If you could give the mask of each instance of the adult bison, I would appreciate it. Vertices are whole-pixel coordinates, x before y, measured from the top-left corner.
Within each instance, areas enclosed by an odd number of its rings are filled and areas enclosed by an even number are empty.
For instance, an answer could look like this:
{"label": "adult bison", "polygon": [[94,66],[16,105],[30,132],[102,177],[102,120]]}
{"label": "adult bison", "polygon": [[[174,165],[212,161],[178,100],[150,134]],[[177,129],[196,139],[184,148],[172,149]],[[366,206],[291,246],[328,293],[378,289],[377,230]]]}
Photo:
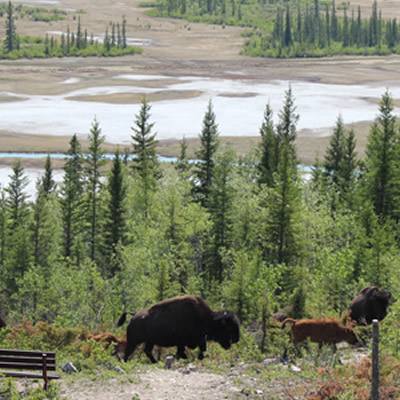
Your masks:
{"label": "adult bison", "polygon": [[[127,344],[124,358],[126,362],[139,343],[145,343],[145,353],[152,362],[157,362],[151,353],[154,345],[165,347],[177,346],[177,358],[187,358],[185,351],[185,346],[192,349],[199,347],[199,360],[204,357],[203,353],[206,349],[206,341],[216,341],[225,349],[229,349],[231,344],[239,341],[240,333],[239,321],[232,311],[227,310],[219,311],[213,311],[204,300],[196,296],[186,295],[165,300],[155,304],[149,308],[133,313],[128,313],[133,316],[127,327]],[[118,322],[118,326],[122,326],[126,319],[127,312],[124,312]]]}
{"label": "adult bison", "polygon": [[377,286],[367,286],[360,291],[358,295],[354,298],[349,307],[349,316],[351,320],[355,321],[359,324],[371,324],[373,319],[382,320],[387,314],[387,310],[389,303],[391,293],[383,290],[379,290]]}

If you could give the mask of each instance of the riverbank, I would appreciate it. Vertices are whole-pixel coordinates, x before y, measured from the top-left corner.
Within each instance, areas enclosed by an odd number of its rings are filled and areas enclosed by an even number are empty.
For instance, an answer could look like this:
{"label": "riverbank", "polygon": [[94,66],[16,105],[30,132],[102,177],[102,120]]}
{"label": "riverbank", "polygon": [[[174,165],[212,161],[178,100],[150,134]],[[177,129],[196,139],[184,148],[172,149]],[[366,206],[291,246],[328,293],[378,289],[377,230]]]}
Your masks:
{"label": "riverbank", "polygon": [[[40,158],[36,154],[62,154],[67,153],[71,137],[0,132],[0,146],[1,152],[8,153],[26,153],[35,154],[34,156],[21,158],[21,164],[26,168],[43,168],[46,157]],[[317,158],[322,159],[324,155],[330,139],[329,135],[318,136],[312,131],[303,130],[298,133],[296,144],[298,154],[299,162],[304,165],[312,165]],[[242,137],[226,137],[222,136],[220,139],[221,146],[231,146],[236,152],[239,157],[243,157],[255,148],[260,143],[260,136]],[[351,124],[347,129],[354,129],[357,139],[356,151],[361,158],[363,156],[367,139],[369,134],[370,122],[363,122],[356,124]],[[169,139],[167,140],[160,140],[157,147],[157,155],[164,157],[178,157],[180,153],[180,140],[176,139]],[[200,146],[200,142],[199,138],[187,138],[187,157],[192,159],[196,157],[196,152]],[[102,147],[107,153],[113,153],[119,148],[122,152],[128,145],[121,145],[105,142]],[[11,157],[0,157],[0,166],[12,166],[17,158]],[[64,166],[64,159],[57,157],[52,157],[53,168],[60,169]],[[81,137],[80,141],[83,153],[88,151],[89,141]]]}

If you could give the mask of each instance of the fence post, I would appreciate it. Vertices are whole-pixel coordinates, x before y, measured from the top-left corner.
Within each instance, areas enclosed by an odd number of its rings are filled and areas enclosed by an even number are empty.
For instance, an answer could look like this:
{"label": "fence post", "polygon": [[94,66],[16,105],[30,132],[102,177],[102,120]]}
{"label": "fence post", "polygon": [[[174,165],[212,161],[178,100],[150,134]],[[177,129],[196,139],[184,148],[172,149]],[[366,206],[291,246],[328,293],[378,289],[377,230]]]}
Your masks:
{"label": "fence post", "polygon": [[374,319],[373,322],[373,332],[372,355],[372,381],[371,396],[371,400],[379,400],[379,325],[378,320]]}

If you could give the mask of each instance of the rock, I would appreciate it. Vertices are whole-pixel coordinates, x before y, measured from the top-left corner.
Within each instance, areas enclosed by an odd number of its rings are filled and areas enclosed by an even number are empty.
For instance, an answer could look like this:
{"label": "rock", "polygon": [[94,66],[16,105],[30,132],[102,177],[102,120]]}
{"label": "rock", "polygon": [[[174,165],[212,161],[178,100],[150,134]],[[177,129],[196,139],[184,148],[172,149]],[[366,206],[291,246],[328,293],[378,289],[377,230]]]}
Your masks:
{"label": "rock", "polygon": [[114,369],[116,371],[123,374],[124,373],[126,372],[121,368],[119,366],[115,366]]}
{"label": "rock", "polygon": [[63,372],[70,373],[76,373],[77,371],[76,367],[74,366],[72,362],[68,362],[62,369]]}
{"label": "rock", "polygon": [[165,360],[165,368],[167,369],[171,369],[172,363],[174,359],[174,356],[167,356]]}

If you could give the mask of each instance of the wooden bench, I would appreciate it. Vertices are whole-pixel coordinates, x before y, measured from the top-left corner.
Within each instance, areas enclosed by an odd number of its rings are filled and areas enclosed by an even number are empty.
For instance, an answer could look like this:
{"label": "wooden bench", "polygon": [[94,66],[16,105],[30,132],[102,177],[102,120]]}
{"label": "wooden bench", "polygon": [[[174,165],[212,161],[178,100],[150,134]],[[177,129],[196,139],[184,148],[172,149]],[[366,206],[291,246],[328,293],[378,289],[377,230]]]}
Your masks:
{"label": "wooden bench", "polygon": [[[9,377],[36,378],[40,378],[44,380],[44,389],[47,390],[49,381],[53,379],[58,379],[61,375],[54,373],[48,373],[48,371],[56,371],[56,360],[54,352],[31,351],[27,350],[6,350],[0,349],[0,376],[3,375]],[[38,372],[31,372],[34,370]],[[2,369],[8,369],[5,371]]]}

